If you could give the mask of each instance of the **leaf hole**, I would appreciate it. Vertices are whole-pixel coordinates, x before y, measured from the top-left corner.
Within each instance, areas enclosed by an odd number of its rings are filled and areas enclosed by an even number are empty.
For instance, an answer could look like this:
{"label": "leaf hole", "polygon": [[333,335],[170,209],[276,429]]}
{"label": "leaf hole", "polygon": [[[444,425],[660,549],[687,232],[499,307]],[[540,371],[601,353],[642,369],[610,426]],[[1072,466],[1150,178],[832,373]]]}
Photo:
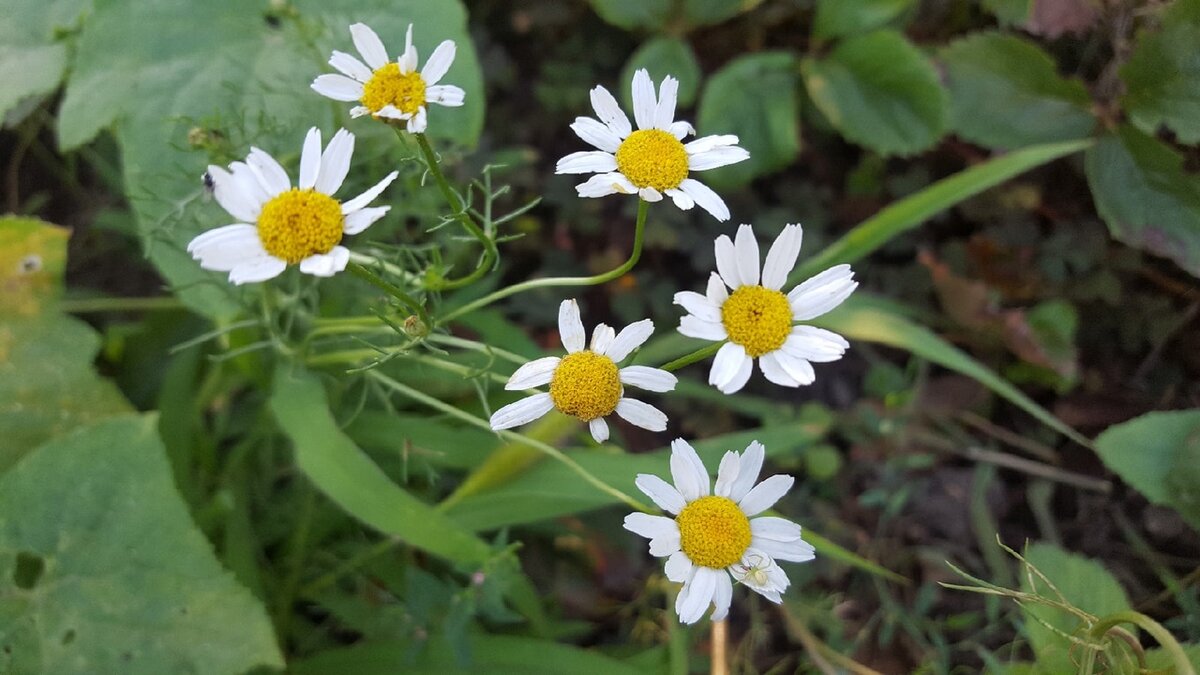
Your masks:
{"label": "leaf hole", "polygon": [[16,563],[13,573],[13,581],[17,587],[29,591],[35,587],[43,574],[45,566],[44,561],[40,556],[26,552],[18,552],[16,559]]}

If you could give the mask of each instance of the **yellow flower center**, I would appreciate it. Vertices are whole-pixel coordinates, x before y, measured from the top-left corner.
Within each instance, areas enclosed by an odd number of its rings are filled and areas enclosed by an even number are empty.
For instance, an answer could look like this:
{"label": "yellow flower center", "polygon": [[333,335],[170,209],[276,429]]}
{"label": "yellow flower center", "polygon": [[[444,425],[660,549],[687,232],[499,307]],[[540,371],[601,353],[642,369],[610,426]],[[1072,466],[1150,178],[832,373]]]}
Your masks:
{"label": "yellow flower center", "polygon": [[274,197],[263,206],[257,224],[258,235],[265,250],[270,254],[291,264],[295,264],[312,255],[327,253],[341,241],[344,228],[344,220],[339,202],[328,195],[309,189],[293,188]]}
{"label": "yellow flower center", "polygon": [[758,285],[738,287],[721,306],[722,322],[732,342],[742,346],[750,357],[755,358],[778,349],[782,346],[791,331],[793,314],[788,299],[782,292]]}
{"label": "yellow flower center", "polygon": [[566,355],[554,371],[550,385],[550,393],[554,406],[563,413],[588,421],[609,415],[615,408],[622,394],[618,368],[611,358],[588,350]]}
{"label": "yellow flower center", "polygon": [[688,156],[683,144],[671,134],[660,129],[636,130],[622,142],[615,154],[618,170],[639,188],[651,187],[661,191],[678,187],[688,174]]}
{"label": "yellow flower center", "polygon": [[406,74],[402,74],[397,63],[391,62],[374,71],[372,77],[364,86],[364,92],[360,102],[374,113],[390,104],[406,114],[415,114],[426,101],[426,85],[419,72],[415,71]]}
{"label": "yellow flower center", "polygon": [[682,550],[694,564],[711,568],[725,568],[740,561],[751,541],[751,529],[749,520],[737,504],[726,497],[714,496],[705,496],[688,504],[677,516],[676,522],[680,532]]}

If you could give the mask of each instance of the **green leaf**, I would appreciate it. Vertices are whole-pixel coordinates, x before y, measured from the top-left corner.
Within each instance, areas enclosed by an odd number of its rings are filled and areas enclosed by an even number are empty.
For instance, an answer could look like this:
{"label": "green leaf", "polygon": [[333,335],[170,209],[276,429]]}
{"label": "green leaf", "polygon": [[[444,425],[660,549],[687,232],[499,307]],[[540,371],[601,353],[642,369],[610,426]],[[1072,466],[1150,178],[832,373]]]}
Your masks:
{"label": "green leaf", "polygon": [[1085,447],[1090,445],[1088,440],[1054,416],[996,373],[928,329],[912,322],[879,302],[873,302],[871,297],[860,292],[846,301],[843,305],[811,323],[840,333],[850,340],[862,340],[904,349],[949,369],[970,377],[1020,408],[1046,425]]}
{"label": "green leaf", "polygon": [[1025,171],[1089,147],[1093,142],[1086,140],[1036,146],[998,156],[945,178],[890,205],[863,222],[815,256],[804,261],[789,275],[789,285],[798,283],[836,264],[853,262],[868,255],[896,237],[924,223],[927,219]]}
{"label": "green leaf", "polygon": [[60,34],[74,29],[91,6],[91,0],[9,0],[4,7],[4,21],[0,22],[0,81],[5,84],[0,89],[0,119],[20,101],[29,96],[48,94],[58,87],[66,70],[68,49]]}
{"label": "green leaf", "polygon": [[1001,25],[1006,26],[1025,23],[1030,17],[1033,0],[982,0],[983,7],[995,15]]}
{"label": "green leaf", "polygon": [[1034,43],[1011,35],[996,33],[979,33],[954,42],[940,52],[948,74],[947,85],[950,91],[952,129],[967,140],[995,148],[1015,148],[1035,144],[1083,138],[1089,135],[1095,125],[1095,120],[1089,111],[1091,100],[1082,82],[1059,77],[1053,59]]}
{"label": "green leaf", "polygon": [[276,375],[269,405],[284,432],[294,445],[298,467],[322,492],[349,514],[386,534],[397,536],[413,547],[458,562],[479,563],[491,556],[488,545],[394,483],[339,429],[329,410],[323,385],[315,376],[302,372],[287,373],[282,368]]}
{"label": "green leaf", "polygon": [[1117,134],[1104,137],[1086,154],[1085,165],[1089,184],[1098,210],[1114,237],[1131,246],[1171,259],[1194,276],[1200,276],[1200,179],[1184,171],[1182,156],[1164,144],[1130,127],[1122,127]]}
{"label": "green leaf", "polygon": [[672,10],[672,0],[589,0],[596,13],[607,22],[626,30],[653,30],[664,25]]}
{"label": "green leaf", "polygon": [[661,82],[664,76],[670,75],[679,80],[678,103],[680,107],[690,105],[694,101],[699,88],[701,73],[695,54],[689,44],[680,38],[664,36],[654,38],[646,42],[635,51],[623,68],[621,82],[621,96],[628,109],[632,110],[632,81],[634,73],[639,69],[646,68],[655,84]]}
{"label": "green leaf", "polygon": [[[148,256],[189,307],[206,316],[228,318],[239,311],[234,292],[219,274],[202,271],[185,251],[187,242],[202,231],[232,222],[214,202],[204,200],[199,178],[210,160],[206,153],[188,148],[190,130],[217,127],[218,163],[245,156],[252,144],[285,159],[298,156],[307,128],[316,124],[329,134],[341,123],[360,135],[355,166],[372,148],[361,140],[375,132],[393,148],[392,135],[372,119],[348,120],[349,103],[334,103],[308,88],[315,76],[335,71],[325,63],[333,49],[355,53],[347,26],[359,20],[375,28],[392,56],[402,49],[408,23],[414,24],[414,42],[424,56],[445,38],[457,42],[457,56],[444,81],[462,86],[467,96],[463,108],[430,107],[429,134],[467,144],[475,142],[482,125],[484,100],[480,69],[466,29],[466,15],[459,1],[391,0],[303,0],[287,5],[299,11],[301,23],[288,18],[267,22],[264,3],[224,0],[205,3],[146,3],[139,0],[100,0],[82,36],[60,112],[58,134],[63,148],[77,147],[105,128],[115,126],[126,188]],[[348,199],[355,184],[372,185],[382,174],[355,182],[354,173],[339,197]]]}
{"label": "green leaf", "polygon": [[1108,428],[1095,440],[1095,450],[1106,466],[1153,503],[1175,508],[1194,527],[1200,530],[1200,501],[1197,497],[1197,469],[1200,465],[1200,410],[1154,412]]}
{"label": "green leaf", "polygon": [[0,671],[14,673],[92,674],[96,673],[151,674],[171,673],[240,674],[255,666],[284,667],[270,624],[261,606],[214,558],[210,544],[192,523],[186,508],[175,489],[153,415],[106,420],[42,446],[0,478],[0,608]]}
{"label": "green leaf", "polygon": [[818,0],[813,30],[815,36],[824,39],[849,36],[868,32],[885,26],[910,9],[914,4],[914,0]]}
{"label": "green leaf", "polygon": [[1121,69],[1121,77],[1127,87],[1122,102],[1132,123],[1147,134],[1155,135],[1161,125],[1173,130],[1181,143],[1192,144],[1200,141],[1200,51],[1196,48],[1200,41],[1200,0],[1176,0],[1163,15],[1159,32],[1140,36],[1128,61]]}
{"label": "green leaf", "polygon": [[737,57],[711,77],[701,97],[697,123],[700,136],[715,134],[737,134],[741,146],[749,151],[750,159],[730,166],[703,173],[702,180],[719,185],[743,184],[758,176],[783,168],[793,162],[800,151],[799,104],[796,88],[796,59],[790,52],[763,52]]}
{"label": "green leaf", "polygon": [[685,18],[689,26],[697,26],[715,24],[722,22],[739,14],[750,10],[761,4],[762,0],[685,0],[683,8]]}
{"label": "green leaf", "polygon": [[947,96],[933,67],[922,53],[897,32],[887,29],[845,39],[825,58],[804,60],[801,65],[809,95],[823,114],[847,139],[888,155],[910,155],[931,147],[944,133],[947,114]]}

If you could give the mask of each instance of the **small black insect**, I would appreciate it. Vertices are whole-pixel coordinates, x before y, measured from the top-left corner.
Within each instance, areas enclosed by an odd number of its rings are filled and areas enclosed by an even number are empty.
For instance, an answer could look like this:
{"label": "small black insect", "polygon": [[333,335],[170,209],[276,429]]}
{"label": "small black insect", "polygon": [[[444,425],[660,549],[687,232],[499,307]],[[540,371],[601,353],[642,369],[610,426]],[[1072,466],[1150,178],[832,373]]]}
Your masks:
{"label": "small black insect", "polygon": [[212,175],[210,172],[206,171],[202,176],[203,185],[206,192],[211,195],[215,190],[215,183]]}

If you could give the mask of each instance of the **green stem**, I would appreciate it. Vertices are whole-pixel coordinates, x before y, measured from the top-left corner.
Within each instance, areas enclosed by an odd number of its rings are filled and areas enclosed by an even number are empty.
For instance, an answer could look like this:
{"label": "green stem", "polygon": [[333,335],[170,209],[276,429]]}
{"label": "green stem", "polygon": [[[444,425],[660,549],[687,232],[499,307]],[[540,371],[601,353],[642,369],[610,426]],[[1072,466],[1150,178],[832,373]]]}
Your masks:
{"label": "green stem", "polygon": [[[598,490],[617,499],[630,507],[643,512],[651,512],[649,507],[623,492],[599,479],[561,451],[548,444],[517,433],[505,430],[500,430],[495,432],[506,440],[525,444],[536,449],[566,466]],[[374,369],[367,374],[382,384],[412,399],[479,428],[486,430],[492,430],[489,422],[390,378]]]}
{"label": "green stem", "polygon": [[686,366],[714,355],[727,341],[724,340],[711,344],[660,366],[659,369],[672,372]]}
{"label": "green stem", "polygon": [[616,268],[601,274],[585,277],[551,277],[531,280],[503,288],[456,309],[439,318],[438,324],[442,325],[458,317],[486,306],[506,297],[528,290],[545,287],[578,286],[588,286],[602,284],[624,275],[634,267],[640,258],[643,246],[645,222],[649,203],[639,199],[639,204],[632,252],[628,260]]}
{"label": "green stem", "polygon": [[476,224],[467,211],[466,207],[452,189],[441,170],[436,156],[425,134],[414,134],[429,170],[448,205],[464,228],[481,243],[484,248],[483,257],[476,269],[468,275],[455,280],[439,279],[430,286],[431,290],[443,290],[459,288],[470,284],[479,279],[490,270],[498,255],[495,241]]}
{"label": "green stem", "polygon": [[181,301],[174,297],[160,297],[129,298],[117,297],[70,298],[62,300],[59,304],[59,309],[65,312],[74,313],[104,312],[113,311],[152,311],[180,309],[184,307]]}
{"label": "green stem", "polygon": [[387,293],[402,303],[417,315],[427,326],[428,318],[422,305],[411,296],[403,290],[380,277],[362,265],[356,262],[351,262],[346,266],[350,272]]}
{"label": "green stem", "polygon": [[1182,647],[1170,632],[1158,622],[1144,614],[1130,610],[1113,613],[1100,619],[1096,625],[1092,627],[1089,633],[1092,638],[1097,640],[1102,639],[1111,628],[1123,623],[1131,623],[1147,631],[1172,658],[1176,675],[1197,675]]}

